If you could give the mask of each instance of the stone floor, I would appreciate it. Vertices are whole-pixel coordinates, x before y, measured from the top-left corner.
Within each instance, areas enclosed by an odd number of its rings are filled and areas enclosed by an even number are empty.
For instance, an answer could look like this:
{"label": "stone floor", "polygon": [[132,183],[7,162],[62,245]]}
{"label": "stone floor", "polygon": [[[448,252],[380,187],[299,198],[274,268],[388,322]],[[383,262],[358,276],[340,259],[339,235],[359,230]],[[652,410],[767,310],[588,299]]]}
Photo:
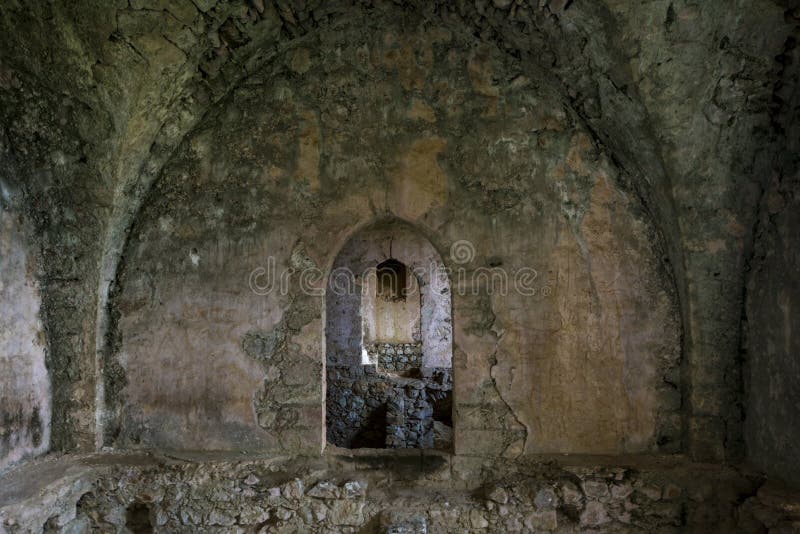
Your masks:
{"label": "stone floor", "polygon": [[0,478],[0,532],[360,532],[422,533],[427,532],[800,532],[800,496],[743,469],[690,463],[679,457],[643,457],[621,458],[551,456],[513,462],[456,456],[434,451],[343,450],[331,447],[324,455],[312,458],[272,458],[239,454],[150,453],[47,457],[11,471]]}

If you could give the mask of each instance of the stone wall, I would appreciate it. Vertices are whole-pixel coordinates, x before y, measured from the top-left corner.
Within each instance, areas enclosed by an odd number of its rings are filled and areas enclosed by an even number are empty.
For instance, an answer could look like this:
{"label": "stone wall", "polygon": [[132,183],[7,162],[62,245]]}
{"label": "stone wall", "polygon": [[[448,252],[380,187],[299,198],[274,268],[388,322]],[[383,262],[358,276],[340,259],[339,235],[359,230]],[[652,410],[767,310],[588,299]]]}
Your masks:
{"label": "stone wall", "polygon": [[449,369],[428,369],[422,370],[422,377],[398,380],[393,383],[393,394],[387,404],[387,426],[386,447],[391,448],[452,449],[452,376]]}
{"label": "stone wall", "polygon": [[[681,306],[683,447],[699,457],[719,460],[742,455],[740,327],[742,317],[743,282],[759,194],[797,152],[785,139],[799,137],[785,125],[795,123],[797,78],[792,76],[800,16],[788,0],[752,0],[733,10],[723,2],[656,0],[646,2],[336,2],[330,7],[324,0],[280,5],[245,0],[182,2],[165,6],[165,17],[152,8],[153,2],[5,2],[0,6],[0,162],[4,174],[24,188],[24,210],[32,216],[43,257],[41,280],[54,395],[53,437],[56,449],[94,449],[98,441],[117,439],[117,381],[125,382],[103,355],[115,352],[117,268],[131,258],[128,236],[147,224],[139,219],[152,187],[162,176],[165,162],[180,151],[181,142],[224,106],[234,126],[256,115],[229,102],[241,97],[241,88],[272,85],[253,73],[285,66],[282,78],[306,78],[349,70],[358,77],[357,89],[368,87],[385,92],[371,108],[380,111],[382,101],[402,102],[385,87],[403,88],[404,105],[396,105],[416,122],[384,146],[405,150],[423,133],[460,132],[441,120],[462,110],[477,123],[502,122],[509,113],[508,87],[531,95],[531,109],[570,109],[624,171],[624,189],[642,202],[634,207],[652,218],[661,238],[657,253],[676,272],[673,281]],[[335,122],[364,107],[346,84],[304,84],[291,98],[282,85],[280,103],[317,91],[340,109],[310,106],[302,110],[324,125],[326,145],[315,145],[314,121],[297,134],[310,157],[299,174],[314,184],[314,146],[335,146],[332,137],[348,135]],[[395,167],[395,158],[371,156],[352,149],[347,159],[332,153],[318,159],[324,169],[339,166],[346,159],[352,167],[328,174],[335,181],[363,169]],[[487,181],[461,177],[478,192],[506,205],[519,196],[487,173]],[[363,139],[381,139],[370,125],[397,124],[406,114],[383,109],[369,121],[354,121]],[[470,126],[469,132],[483,132],[484,162],[502,165],[503,142],[492,144],[492,123]],[[418,28],[442,29],[458,36],[429,49],[407,40]],[[526,69],[495,69],[495,77],[480,67],[486,50],[494,50]],[[468,69],[452,69],[468,86],[430,75],[441,71],[442,59],[462,65],[470,50],[478,50]],[[528,81],[552,81],[564,99],[543,104]],[[371,196],[377,200],[362,211],[382,212],[382,199],[412,194],[401,185]],[[288,131],[298,122],[251,131],[243,139],[259,139]],[[330,36],[347,33],[363,63],[350,60],[354,52]],[[282,108],[261,92],[260,105],[280,117]],[[325,214],[325,204],[312,197],[306,213]],[[428,227],[439,228],[439,216],[427,217]],[[363,38],[389,28],[384,39]],[[293,144],[275,143],[274,156]],[[522,419],[532,429],[547,423]],[[496,104],[476,109],[475,99]],[[236,161],[248,173],[248,156]],[[527,210],[538,213],[541,198]],[[525,184],[529,178],[522,172],[516,183]],[[434,166],[414,167],[422,175]]]}
{"label": "stone wall", "polygon": [[800,382],[796,379],[800,374],[800,276],[800,236],[797,231],[800,226],[800,155],[800,91],[788,89],[800,83],[800,50],[796,45],[800,37],[800,12],[795,11],[793,36],[787,39],[779,56],[781,83],[775,99],[777,105],[775,127],[786,134],[783,156],[779,160],[781,171],[771,172],[769,183],[763,188],[756,225],[753,252],[748,265],[749,271],[745,294],[743,349],[745,385],[745,433],[748,459],[771,476],[786,480],[800,488],[800,411]]}
{"label": "stone wall", "polygon": [[378,368],[386,372],[395,373],[401,373],[420,368],[422,364],[422,347],[420,343],[401,343],[397,344],[385,343],[374,343],[367,349],[371,359],[377,362]]}
{"label": "stone wall", "polygon": [[393,393],[387,404],[387,423],[386,448],[414,448],[429,449],[434,447],[434,431],[433,408],[426,395],[423,382],[414,380],[403,384],[398,384],[393,387]]}
{"label": "stone wall", "polygon": [[453,438],[434,440],[434,422],[452,428],[452,375],[448,369],[422,369],[415,378],[400,377],[393,373],[385,373],[371,365],[350,367],[329,367],[327,371],[326,419],[328,444],[347,448],[437,448],[451,450]]}
{"label": "stone wall", "polygon": [[[330,455],[308,459],[249,459],[243,456],[204,461],[202,457],[123,457],[55,461],[14,474],[0,491],[0,528],[11,534],[46,531],[223,532],[405,533],[522,532],[740,532],[745,533],[792,532],[800,528],[800,496],[749,474],[727,468],[677,462],[634,462],[625,467],[613,467],[578,458],[515,465],[478,459],[416,453],[412,454]],[[9,492],[17,497],[17,502],[8,502]]]}
{"label": "stone wall", "polygon": [[45,364],[45,339],[39,312],[41,303],[38,285],[35,278],[36,262],[30,248],[30,231],[19,214],[9,210],[5,204],[6,199],[0,199],[0,303],[2,307],[0,314],[0,473],[12,464],[47,451],[50,443],[51,407],[50,379]]}
{"label": "stone wall", "polygon": [[[393,255],[412,269],[422,241],[450,271],[450,308],[440,330],[423,329],[452,351],[455,452],[508,457],[547,452],[611,453],[677,451],[681,447],[680,312],[670,266],[664,262],[663,240],[641,198],[627,189],[628,175],[596,140],[547,73],[490,45],[475,47],[472,32],[416,18],[385,16],[379,24],[354,24],[315,34],[310,42],[283,50],[212,109],[166,163],[136,219],[115,285],[113,347],[105,360],[104,444],[116,447],[317,452],[325,446],[323,430],[325,345],[332,337],[325,324],[337,313],[323,294],[340,253],[351,239],[374,243],[374,236],[410,236],[359,250],[376,251],[368,260],[376,264]],[[487,272],[506,272],[505,286],[488,287]],[[360,347],[359,323],[341,334]],[[360,365],[360,351],[341,353]],[[259,351],[246,350],[248,340],[259,340]]]}
{"label": "stone wall", "polygon": [[796,193],[800,188],[800,178],[794,176],[775,181],[765,193],[754,258],[747,289],[746,332],[744,347],[747,359],[746,434],[749,459],[770,475],[800,485],[800,390],[800,331],[800,276],[800,239],[797,232],[800,227],[800,198]]}
{"label": "stone wall", "polygon": [[367,365],[355,367],[328,367],[326,389],[326,432],[327,442],[336,446],[348,448],[359,448],[363,447],[380,448],[385,447],[386,437],[386,405],[392,394],[392,384],[390,378],[380,375],[373,366]]}

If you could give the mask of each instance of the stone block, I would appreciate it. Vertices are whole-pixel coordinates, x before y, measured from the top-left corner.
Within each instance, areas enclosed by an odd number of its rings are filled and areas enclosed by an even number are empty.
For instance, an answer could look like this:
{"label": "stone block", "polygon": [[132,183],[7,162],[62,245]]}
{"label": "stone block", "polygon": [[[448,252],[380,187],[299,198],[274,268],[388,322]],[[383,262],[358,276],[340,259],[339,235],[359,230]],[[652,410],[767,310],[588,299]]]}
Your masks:
{"label": "stone block", "polygon": [[584,510],[580,516],[580,523],[581,527],[599,527],[610,522],[611,520],[605,507],[603,504],[597,501],[588,501]]}
{"label": "stone block", "polygon": [[557,514],[555,510],[545,510],[543,511],[533,511],[527,514],[525,517],[524,523],[525,527],[533,531],[552,531],[556,530],[558,526],[557,519]]}
{"label": "stone block", "polygon": [[364,520],[364,514],[363,514],[365,503],[359,500],[341,499],[329,501],[327,518],[331,525],[338,526],[358,526],[363,524]]}

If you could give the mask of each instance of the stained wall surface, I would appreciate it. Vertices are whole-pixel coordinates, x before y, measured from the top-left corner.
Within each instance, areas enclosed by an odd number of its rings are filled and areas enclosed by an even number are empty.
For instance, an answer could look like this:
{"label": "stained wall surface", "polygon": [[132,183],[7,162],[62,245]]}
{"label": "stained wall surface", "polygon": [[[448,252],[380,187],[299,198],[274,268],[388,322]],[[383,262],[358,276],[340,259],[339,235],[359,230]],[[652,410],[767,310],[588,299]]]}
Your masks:
{"label": "stained wall surface", "polygon": [[[626,172],[613,177],[661,232],[656,258],[670,262],[680,300],[682,322],[684,450],[698,461],[736,461],[743,457],[742,318],[756,211],[761,194],[775,175],[791,175],[798,151],[786,142],[797,138],[798,48],[800,16],[790,0],[753,0],[737,4],[680,0],[574,2],[561,0],[518,2],[503,0],[392,2],[381,0],[307,1],[278,4],[246,0],[185,2],[55,0],[46,2],[1,2],[0,16],[0,174],[18,183],[35,231],[35,249],[42,254],[40,279],[53,397],[52,444],[57,451],[95,450],[106,429],[110,440],[114,428],[103,425],[107,405],[116,406],[116,399],[103,400],[103,381],[125,381],[113,366],[102,365],[108,349],[114,352],[115,313],[113,302],[128,235],[164,166],[189,134],[193,137],[224,100],[260,83],[253,75],[282,64],[293,85],[314,70],[317,76],[353,62],[349,43],[367,44],[359,53],[370,57],[378,44],[401,49],[395,36],[444,27],[459,37],[434,53],[437,68],[452,47],[460,65],[481,47],[495,48],[511,62],[540,66],[540,71],[502,68],[477,91],[458,92],[480,69],[461,69],[459,83],[422,90],[417,73],[431,65],[430,56],[400,53],[391,72],[380,65],[371,77],[359,77],[356,91],[371,91],[379,85],[400,84],[405,101],[389,108],[410,107],[422,128],[432,115],[413,100],[427,104],[440,127],[442,107],[461,108],[473,127],[488,119],[473,98],[507,101],[510,87],[518,94],[529,91],[526,80],[557,85],[554,111],[565,100],[586,123],[588,138]],[[351,108],[360,101],[347,86],[328,85],[304,100],[336,99],[345,111],[335,116],[366,135],[348,151],[351,161],[369,162],[376,176],[394,160],[369,157],[377,125],[391,124],[396,131],[398,114],[374,115],[375,122],[349,121]],[[330,114],[318,117],[326,142],[347,129],[332,127]],[[321,177],[338,164],[324,145],[319,145]],[[330,35],[348,34],[341,56],[323,46],[342,44]],[[504,194],[499,182],[484,189],[503,203]],[[453,132],[441,132],[449,141],[443,157],[453,159]],[[213,150],[232,150],[219,135]],[[395,199],[406,186],[400,185],[386,193]],[[443,73],[424,82],[437,83],[453,74]],[[481,163],[498,163],[486,149]],[[306,149],[314,153],[313,128]],[[392,34],[384,44],[379,27]],[[270,114],[285,118],[285,112],[274,108]],[[383,148],[405,151],[403,143]],[[386,108],[374,98],[375,110]],[[263,97],[262,107],[275,100]]]}
{"label": "stained wall surface", "polygon": [[364,288],[361,294],[362,298],[361,313],[362,319],[363,339],[367,342],[404,343],[411,343],[420,340],[420,288],[416,277],[413,273],[409,275],[406,288],[407,293],[403,298],[395,300],[385,298],[377,293],[376,280],[369,278],[364,281]]}
{"label": "stained wall surface", "polygon": [[114,301],[117,339],[106,364],[105,428],[108,445],[313,452],[324,445],[325,279],[342,245],[359,228],[386,217],[406,221],[438,250],[451,272],[455,453],[512,456],[542,452],[626,453],[679,450],[680,444],[680,321],[672,274],[663,261],[662,241],[640,199],[625,187],[626,179],[542,72],[527,70],[491,46],[475,46],[471,35],[409,19],[378,28],[362,27],[323,33],[282,53],[223,100],[176,151],[145,202],[126,249]]}
{"label": "stained wall surface", "polygon": [[800,485],[800,455],[797,444],[800,439],[800,380],[800,331],[800,242],[797,231],[800,226],[800,200],[791,192],[797,190],[798,177],[788,177],[783,181],[775,180],[765,194],[752,271],[747,288],[746,324],[747,392],[746,442],[750,461],[772,476]]}
{"label": "stained wall surface", "polygon": [[6,209],[0,203],[0,302],[3,308],[0,317],[0,471],[12,464],[47,451],[50,437],[51,398],[50,383],[45,363],[44,335],[39,315],[40,301],[38,286],[35,279],[35,264],[29,249],[30,235],[20,216]]}
{"label": "stained wall surface", "polygon": [[769,183],[763,188],[754,233],[754,243],[745,292],[742,346],[745,380],[745,434],[748,460],[769,475],[800,488],[800,449],[796,446],[800,439],[800,383],[797,379],[800,374],[800,227],[800,124],[796,117],[800,107],[800,91],[790,89],[800,82],[800,52],[793,37],[779,58],[784,67],[782,75],[785,82],[780,90],[781,112],[777,119],[779,127],[786,135],[784,153],[780,159],[781,171],[769,174]]}

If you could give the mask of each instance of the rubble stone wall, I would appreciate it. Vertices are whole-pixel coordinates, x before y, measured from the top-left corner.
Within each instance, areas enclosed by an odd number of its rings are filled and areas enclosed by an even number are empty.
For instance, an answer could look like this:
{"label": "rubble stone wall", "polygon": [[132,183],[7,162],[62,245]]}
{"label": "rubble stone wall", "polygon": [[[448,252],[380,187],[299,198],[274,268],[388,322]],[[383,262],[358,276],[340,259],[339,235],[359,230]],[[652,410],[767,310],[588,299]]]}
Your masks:
{"label": "rubble stone wall", "polygon": [[[425,369],[415,378],[408,378],[382,372],[373,365],[352,367],[334,367],[327,370],[326,423],[327,441],[332,445],[348,448],[434,448],[434,419],[452,428],[452,375],[449,369]],[[452,442],[443,443],[437,442],[437,448],[452,449]]]}
{"label": "rubble stone wall", "polygon": [[[417,454],[327,456],[307,459],[237,460],[175,457],[81,461],[70,467],[50,466],[67,474],[21,496],[21,502],[9,504],[0,489],[0,530],[11,534],[46,531],[223,532],[404,533],[408,534],[482,532],[725,532],[764,533],[768,527],[776,532],[793,532],[800,527],[800,496],[753,475],[726,468],[670,461],[636,463],[628,467],[609,467],[581,459],[531,462],[514,466],[478,458]],[[34,468],[16,475],[35,480],[43,475]]]}
{"label": "rubble stone wall", "polygon": [[387,448],[434,448],[434,430],[433,407],[426,394],[422,380],[415,383],[400,384],[393,387],[393,394],[387,405],[387,437],[386,442]]}
{"label": "rubble stone wall", "polygon": [[368,347],[368,352],[377,364],[380,369],[387,372],[403,372],[421,368],[422,363],[422,346],[418,343],[400,343],[396,344],[384,343],[376,343]]}

